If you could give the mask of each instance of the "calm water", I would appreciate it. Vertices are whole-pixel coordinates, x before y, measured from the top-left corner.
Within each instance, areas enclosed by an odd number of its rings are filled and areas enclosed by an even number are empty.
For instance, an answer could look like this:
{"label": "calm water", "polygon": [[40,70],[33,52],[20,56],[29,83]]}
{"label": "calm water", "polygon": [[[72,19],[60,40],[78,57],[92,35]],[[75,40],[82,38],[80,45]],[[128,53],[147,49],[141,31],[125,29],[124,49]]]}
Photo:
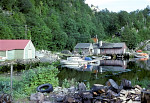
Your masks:
{"label": "calm water", "polygon": [[102,84],[105,85],[105,84],[110,78],[115,80],[119,85],[122,79],[127,79],[135,82],[141,81],[148,78],[150,81],[150,60],[140,59],[133,59],[131,60],[101,60],[99,65],[95,65],[79,66],[67,65],[63,65],[59,68],[61,71],[58,76],[60,81],[64,81],[62,80],[67,79],[69,80],[73,78],[77,81],[86,83],[89,82],[91,86],[92,85],[96,83]]}

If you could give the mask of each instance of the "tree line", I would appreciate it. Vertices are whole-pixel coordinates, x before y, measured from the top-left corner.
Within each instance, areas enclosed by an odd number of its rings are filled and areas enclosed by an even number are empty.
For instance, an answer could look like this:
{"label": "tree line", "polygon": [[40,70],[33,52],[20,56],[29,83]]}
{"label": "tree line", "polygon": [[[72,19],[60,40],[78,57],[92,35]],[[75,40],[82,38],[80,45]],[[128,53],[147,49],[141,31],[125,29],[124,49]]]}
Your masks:
{"label": "tree line", "polygon": [[63,50],[64,49],[73,50],[74,46],[78,43],[85,43],[92,42],[91,38],[97,35],[98,39],[103,41],[112,42],[125,42],[129,49],[134,49],[138,43],[145,40],[150,39],[150,7],[148,6],[142,10],[137,10],[129,13],[125,11],[115,12],[111,12],[106,9],[99,11],[94,11],[86,4],[84,0],[0,0],[0,39],[31,39],[37,50],[38,49],[45,49],[55,51]]}

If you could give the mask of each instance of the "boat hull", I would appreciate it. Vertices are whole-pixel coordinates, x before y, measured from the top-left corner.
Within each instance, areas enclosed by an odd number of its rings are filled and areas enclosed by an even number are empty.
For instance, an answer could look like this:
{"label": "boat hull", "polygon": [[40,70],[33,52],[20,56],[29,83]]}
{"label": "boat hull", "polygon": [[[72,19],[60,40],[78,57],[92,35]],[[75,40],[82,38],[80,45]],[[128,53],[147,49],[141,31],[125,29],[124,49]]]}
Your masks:
{"label": "boat hull", "polygon": [[86,61],[73,61],[63,60],[59,62],[64,65],[81,65],[89,63]]}

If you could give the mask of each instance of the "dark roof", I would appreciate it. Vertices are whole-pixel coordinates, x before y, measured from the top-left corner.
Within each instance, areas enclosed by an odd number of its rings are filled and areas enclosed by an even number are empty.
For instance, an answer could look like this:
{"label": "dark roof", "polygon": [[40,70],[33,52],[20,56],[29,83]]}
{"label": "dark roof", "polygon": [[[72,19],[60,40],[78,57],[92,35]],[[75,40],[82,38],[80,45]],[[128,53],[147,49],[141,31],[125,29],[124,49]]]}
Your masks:
{"label": "dark roof", "polygon": [[102,46],[99,48],[121,48],[126,44],[124,43],[102,43]]}
{"label": "dark roof", "polygon": [[77,48],[89,48],[91,44],[92,43],[79,43],[74,47]]}

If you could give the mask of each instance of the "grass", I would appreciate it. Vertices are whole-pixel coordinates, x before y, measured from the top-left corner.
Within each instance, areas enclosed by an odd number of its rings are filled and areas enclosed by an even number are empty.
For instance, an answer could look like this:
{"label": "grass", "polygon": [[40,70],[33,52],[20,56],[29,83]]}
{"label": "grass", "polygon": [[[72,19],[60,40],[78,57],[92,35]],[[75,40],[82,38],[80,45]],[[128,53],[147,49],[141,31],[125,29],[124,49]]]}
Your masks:
{"label": "grass", "polygon": [[147,86],[150,85],[150,79],[146,77],[147,78],[145,78],[141,80],[133,79],[131,81],[133,86],[136,85],[138,85],[142,87],[143,88],[148,88],[146,89],[150,88],[150,87]]}

